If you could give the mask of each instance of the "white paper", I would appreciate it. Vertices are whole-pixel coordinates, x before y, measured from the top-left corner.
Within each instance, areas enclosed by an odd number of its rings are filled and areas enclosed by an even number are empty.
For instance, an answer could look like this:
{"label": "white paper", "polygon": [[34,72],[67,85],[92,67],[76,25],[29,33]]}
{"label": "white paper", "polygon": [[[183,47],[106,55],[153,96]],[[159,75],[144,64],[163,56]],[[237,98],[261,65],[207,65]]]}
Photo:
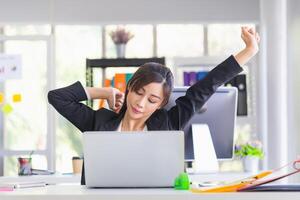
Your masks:
{"label": "white paper", "polygon": [[210,173],[217,172],[219,171],[219,167],[215,150],[209,128],[207,124],[192,124],[193,148],[194,146],[194,164],[193,168],[195,173]]}
{"label": "white paper", "polygon": [[16,55],[10,54],[12,55],[6,54],[0,54],[0,81],[4,81],[10,79],[20,79],[21,77],[21,67],[22,63],[21,59],[21,55]]}

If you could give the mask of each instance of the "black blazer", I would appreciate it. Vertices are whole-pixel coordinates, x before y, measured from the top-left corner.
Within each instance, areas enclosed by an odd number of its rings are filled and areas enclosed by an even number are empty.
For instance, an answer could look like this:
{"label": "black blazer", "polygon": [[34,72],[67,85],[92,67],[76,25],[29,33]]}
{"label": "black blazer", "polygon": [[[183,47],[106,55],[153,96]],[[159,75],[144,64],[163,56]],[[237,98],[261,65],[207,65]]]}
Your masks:
{"label": "black blazer", "polygon": [[[208,73],[205,78],[197,82],[188,89],[185,96],[179,97],[176,101],[176,105],[168,110],[164,109],[160,109],[153,113],[146,122],[148,130],[182,130],[186,124],[198,110],[200,110],[203,105],[216,90],[220,86],[230,80],[243,70],[232,55]],[[88,100],[84,89],[80,82],[75,83],[66,87],[49,91],[48,96],[48,100],[51,105],[82,132],[87,131],[113,131],[117,129],[125,113],[120,113],[118,114],[110,110],[103,108],[96,111],[92,109],[84,104],[80,103],[81,101]],[[84,166],[82,172],[81,184],[85,185]]]}

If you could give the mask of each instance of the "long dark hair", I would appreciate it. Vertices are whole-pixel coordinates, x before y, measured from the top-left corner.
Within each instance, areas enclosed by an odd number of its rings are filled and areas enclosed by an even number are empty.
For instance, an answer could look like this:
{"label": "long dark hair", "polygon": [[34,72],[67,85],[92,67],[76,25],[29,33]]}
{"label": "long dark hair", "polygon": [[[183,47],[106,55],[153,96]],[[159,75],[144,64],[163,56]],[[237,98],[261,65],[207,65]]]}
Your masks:
{"label": "long dark hair", "polygon": [[162,83],[163,85],[163,92],[164,98],[161,107],[165,106],[168,102],[172,91],[173,90],[174,80],[173,74],[169,68],[161,64],[153,62],[148,62],[138,68],[138,70],[134,73],[132,77],[128,82],[127,87],[126,85],[125,97],[123,105],[119,113],[123,115],[126,111],[127,107],[127,101],[126,103],[127,96],[129,91],[133,91],[136,92],[144,86],[154,82],[157,83]]}

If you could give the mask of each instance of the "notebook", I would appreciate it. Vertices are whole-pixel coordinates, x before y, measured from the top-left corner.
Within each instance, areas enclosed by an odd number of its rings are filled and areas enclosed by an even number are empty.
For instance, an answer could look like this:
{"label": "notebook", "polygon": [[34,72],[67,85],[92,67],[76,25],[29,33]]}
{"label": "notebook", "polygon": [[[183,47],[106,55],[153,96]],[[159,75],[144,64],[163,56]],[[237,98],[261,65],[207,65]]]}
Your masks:
{"label": "notebook", "polygon": [[262,185],[247,189],[243,190],[245,192],[271,192],[275,191],[282,192],[299,191],[300,193],[300,183],[298,184],[282,184]]}
{"label": "notebook", "polygon": [[271,185],[269,184],[276,181],[298,173],[300,172],[300,159],[298,159],[288,163],[285,165],[273,170],[268,170],[252,176],[243,179],[230,182],[221,184],[221,185],[209,187],[205,187],[193,188],[191,191],[195,193],[200,193],[223,192],[230,192],[253,191],[299,191],[300,186],[296,185]]}

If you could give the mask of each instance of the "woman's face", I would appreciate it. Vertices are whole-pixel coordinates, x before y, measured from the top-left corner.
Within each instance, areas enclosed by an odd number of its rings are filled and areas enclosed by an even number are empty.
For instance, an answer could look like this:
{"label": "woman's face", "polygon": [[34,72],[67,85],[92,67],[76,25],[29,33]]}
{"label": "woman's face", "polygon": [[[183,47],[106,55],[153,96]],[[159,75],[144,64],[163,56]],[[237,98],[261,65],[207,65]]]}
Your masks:
{"label": "woman's face", "polygon": [[130,88],[126,98],[127,105],[127,111],[129,115],[132,119],[146,119],[150,117],[157,109],[159,109],[164,98],[163,93],[163,87],[162,83],[151,83],[147,85],[146,85],[135,92],[136,91],[130,91]]}

